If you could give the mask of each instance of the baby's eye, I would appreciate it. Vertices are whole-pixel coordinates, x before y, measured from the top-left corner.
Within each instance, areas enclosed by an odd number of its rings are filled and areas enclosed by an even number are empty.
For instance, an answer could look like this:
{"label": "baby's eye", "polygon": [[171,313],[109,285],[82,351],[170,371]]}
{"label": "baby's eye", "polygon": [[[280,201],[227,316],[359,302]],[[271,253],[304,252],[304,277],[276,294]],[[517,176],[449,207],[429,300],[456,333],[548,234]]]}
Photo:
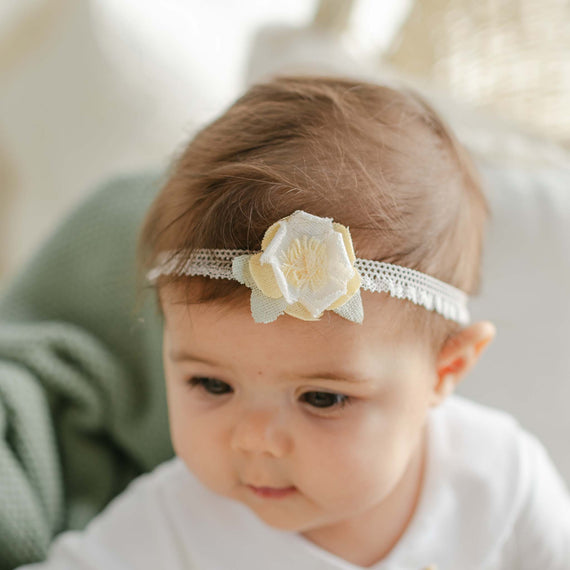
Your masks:
{"label": "baby's eye", "polygon": [[313,391],[311,392],[307,392],[301,396],[301,400],[316,408],[329,408],[336,407],[341,408],[350,402],[350,397],[342,394],[326,392]]}
{"label": "baby's eye", "polygon": [[189,383],[192,387],[199,386],[203,388],[207,392],[214,395],[221,395],[232,392],[232,389],[230,385],[222,381],[213,378],[201,377],[192,377],[189,381]]}

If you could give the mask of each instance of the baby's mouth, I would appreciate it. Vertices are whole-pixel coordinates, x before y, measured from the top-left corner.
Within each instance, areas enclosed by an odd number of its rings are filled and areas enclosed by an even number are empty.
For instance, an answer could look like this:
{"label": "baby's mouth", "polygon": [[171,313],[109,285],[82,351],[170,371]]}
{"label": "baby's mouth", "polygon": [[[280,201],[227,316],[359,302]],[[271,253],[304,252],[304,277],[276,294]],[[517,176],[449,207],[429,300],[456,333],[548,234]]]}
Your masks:
{"label": "baby's mouth", "polygon": [[273,487],[258,487],[251,485],[246,486],[255,494],[260,497],[270,499],[275,499],[287,497],[296,492],[296,488],[292,486],[290,487],[275,488]]}

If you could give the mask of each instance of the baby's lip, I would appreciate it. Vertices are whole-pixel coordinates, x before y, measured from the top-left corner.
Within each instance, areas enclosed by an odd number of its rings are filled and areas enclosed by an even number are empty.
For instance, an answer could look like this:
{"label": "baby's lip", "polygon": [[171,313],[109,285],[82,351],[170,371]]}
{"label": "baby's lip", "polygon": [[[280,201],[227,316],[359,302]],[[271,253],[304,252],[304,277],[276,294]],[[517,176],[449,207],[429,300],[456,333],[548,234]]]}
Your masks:
{"label": "baby's lip", "polygon": [[292,485],[284,484],[277,485],[269,483],[255,481],[257,480],[253,476],[251,481],[246,478],[240,479],[246,486],[253,487],[259,489],[272,489],[274,490],[290,488],[292,487]]}
{"label": "baby's lip", "polygon": [[295,488],[292,486],[278,486],[262,485],[258,485],[248,484],[248,486],[256,489],[263,490],[282,490]]}
{"label": "baby's lip", "polygon": [[286,496],[297,490],[294,486],[284,487],[259,486],[247,485],[256,495],[261,496],[267,498],[278,498]]}

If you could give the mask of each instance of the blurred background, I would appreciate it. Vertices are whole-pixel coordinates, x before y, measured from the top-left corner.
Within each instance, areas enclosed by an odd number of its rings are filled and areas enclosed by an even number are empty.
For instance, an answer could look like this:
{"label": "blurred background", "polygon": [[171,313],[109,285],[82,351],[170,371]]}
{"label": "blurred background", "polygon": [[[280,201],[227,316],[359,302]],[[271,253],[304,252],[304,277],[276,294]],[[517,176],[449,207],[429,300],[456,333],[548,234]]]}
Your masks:
{"label": "blurred background", "polygon": [[197,129],[223,110],[248,84],[278,72],[340,73],[385,83],[407,83],[419,89],[443,115],[486,172],[493,217],[486,249],[483,293],[473,304],[475,318],[491,318],[499,327],[498,339],[461,391],[479,401],[508,410],[543,439],[570,485],[570,420],[565,403],[570,400],[570,360],[567,349],[570,332],[570,144],[570,0],[214,0],[0,0],[0,290],[55,226],[60,218],[101,181],[117,174],[164,166]]}

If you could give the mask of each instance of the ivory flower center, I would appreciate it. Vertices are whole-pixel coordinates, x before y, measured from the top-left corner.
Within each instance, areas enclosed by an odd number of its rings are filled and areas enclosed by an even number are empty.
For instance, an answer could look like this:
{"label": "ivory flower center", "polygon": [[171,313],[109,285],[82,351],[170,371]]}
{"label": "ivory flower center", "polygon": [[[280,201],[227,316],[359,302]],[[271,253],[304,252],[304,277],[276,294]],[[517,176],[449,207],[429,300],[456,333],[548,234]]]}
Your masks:
{"label": "ivory flower center", "polygon": [[301,288],[308,284],[313,291],[317,291],[326,284],[327,278],[326,248],[324,243],[320,240],[313,237],[304,236],[292,240],[286,252],[282,252],[281,261],[282,263],[281,268],[286,279],[296,287]]}

